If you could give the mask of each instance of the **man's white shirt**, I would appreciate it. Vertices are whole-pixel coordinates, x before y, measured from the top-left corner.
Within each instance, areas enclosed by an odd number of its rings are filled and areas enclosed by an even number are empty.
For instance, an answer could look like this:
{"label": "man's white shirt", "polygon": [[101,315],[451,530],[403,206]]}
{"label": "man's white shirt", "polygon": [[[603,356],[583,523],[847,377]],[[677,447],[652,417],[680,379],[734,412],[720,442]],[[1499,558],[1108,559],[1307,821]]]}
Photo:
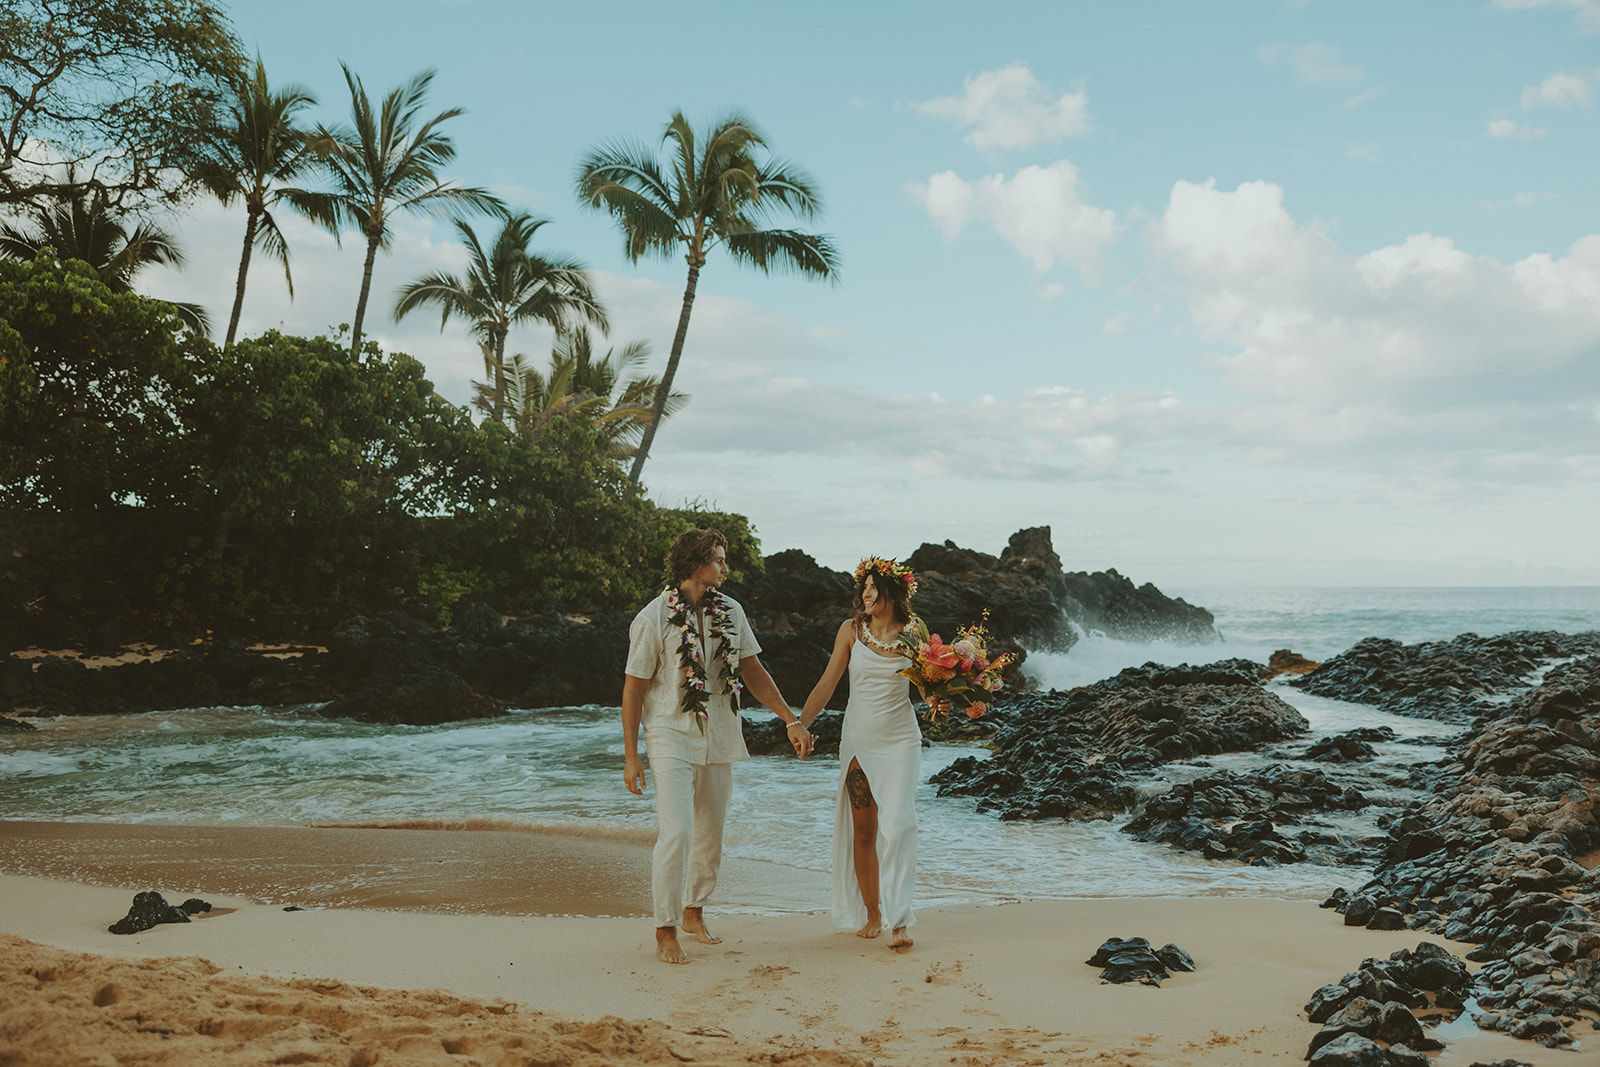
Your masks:
{"label": "man's white shirt", "polygon": [[[682,711],[681,700],[684,680],[679,652],[683,634],[672,622],[664,591],[639,611],[630,627],[630,644],[626,675],[647,680],[640,731],[650,758],[670,757],[696,764],[731,763],[749,758],[738,715],[733,711],[726,684],[720,677],[719,657],[723,640],[733,640],[739,661],[762,651],[741,605],[727,596],[732,622],[730,637],[713,640],[708,649],[699,630],[701,613],[691,609],[689,619],[690,632],[701,646],[710,697],[704,733],[694,716]],[[704,615],[709,623],[709,605]]]}

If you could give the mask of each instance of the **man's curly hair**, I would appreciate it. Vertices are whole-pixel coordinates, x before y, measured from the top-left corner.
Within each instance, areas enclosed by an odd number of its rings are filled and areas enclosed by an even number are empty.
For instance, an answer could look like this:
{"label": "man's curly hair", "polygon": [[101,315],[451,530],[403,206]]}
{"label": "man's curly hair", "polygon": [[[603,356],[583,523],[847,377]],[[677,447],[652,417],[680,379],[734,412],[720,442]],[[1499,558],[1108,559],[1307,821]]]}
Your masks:
{"label": "man's curly hair", "polygon": [[679,535],[670,547],[668,554],[668,565],[674,582],[680,583],[691,577],[696,570],[712,561],[715,548],[722,547],[725,551],[728,546],[727,538],[719,529],[709,528],[690,528]]}

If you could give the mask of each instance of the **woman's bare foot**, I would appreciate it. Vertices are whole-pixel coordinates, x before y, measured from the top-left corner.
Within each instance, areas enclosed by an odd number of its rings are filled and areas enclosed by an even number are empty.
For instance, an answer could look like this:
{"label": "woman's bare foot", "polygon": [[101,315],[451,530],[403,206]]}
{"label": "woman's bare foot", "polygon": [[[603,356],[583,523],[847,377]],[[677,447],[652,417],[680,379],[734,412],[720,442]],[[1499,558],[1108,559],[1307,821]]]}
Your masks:
{"label": "woman's bare foot", "polygon": [[658,927],[656,931],[657,951],[658,960],[670,964],[685,964],[689,962],[678,941],[676,927]]}
{"label": "woman's bare foot", "polygon": [[898,926],[893,929],[888,947],[892,950],[899,952],[903,952],[910,949],[915,944],[909,935],[907,926]]}
{"label": "woman's bare foot", "polygon": [[692,934],[697,942],[704,944],[720,944],[722,939],[711,934],[704,922],[702,908],[684,908],[683,928],[686,933]]}
{"label": "woman's bare foot", "polygon": [[883,930],[881,915],[875,910],[869,909],[866,923],[855,933],[859,937],[868,939],[877,938]]}

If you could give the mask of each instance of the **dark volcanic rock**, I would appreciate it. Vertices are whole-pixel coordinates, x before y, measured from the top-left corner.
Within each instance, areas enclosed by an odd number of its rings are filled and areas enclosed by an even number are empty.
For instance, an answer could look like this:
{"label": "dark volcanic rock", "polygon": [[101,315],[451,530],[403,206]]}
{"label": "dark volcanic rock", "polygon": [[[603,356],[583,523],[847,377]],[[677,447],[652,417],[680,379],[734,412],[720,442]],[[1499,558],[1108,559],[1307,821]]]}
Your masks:
{"label": "dark volcanic rock", "polygon": [[1377,755],[1370,741],[1393,741],[1397,735],[1391,728],[1379,726],[1355,729],[1336,736],[1321,738],[1298,758],[1336,763],[1370,760]]}
{"label": "dark volcanic rock", "polygon": [[1530,687],[1529,676],[1552,659],[1600,653],[1600,633],[1573,634],[1522,631],[1486,638],[1471,633],[1449,640],[1406,645],[1392,639],[1368,638],[1289,684],[1317,695],[1377,706],[1387,711],[1416,717],[1457,721],[1494,712],[1493,698]]}
{"label": "dark volcanic rock", "polygon": [[[765,711],[757,710],[745,715],[741,724],[748,751],[753,755],[793,755],[793,748],[788,739],[787,727],[776,717],[755,718],[766,715]],[[814,755],[836,755],[839,749],[843,717],[839,713],[823,712],[814,720],[809,729],[815,739]]]}
{"label": "dark volcanic rock", "polygon": [[1002,818],[1101,817],[1132,806],[1140,795],[1134,774],[1168,761],[1224,752],[1246,750],[1305,732],[1304,717],[1258,683],[1258,666],[1239,659],[1196,667],[1165,667],[1154,664],[1125,670],[1117,676],[1073,691],[1018,696],[1002,704],[1011,721],[994,736],[994,756],[986,761],[964,756],[933,777],[941,794],[980,796],[979,810],[997,810]]}
{"label": "dark volcanic rock", "polygon": [[1538,687],[1487,709],[1475,728],[1456,746],[1456,758],[1430,773],[1427,794],[1389,822],[1384,859],[1370,882],[1351,893],[1335,893],[1328,903],[1347,913],[1361,905],[1398,912],[1410,928],[1425,928],[1450,939],[1478,944],[1466,957],[1484,964],[1464,991],[1464,968],[1419,949],[1410,963],[1413,984],[1425,989],[1438,984],[1437,1006],[1457,1005],[1470,994],[1483,1011],[1478,1024],[1555,1047],[1575,1040],[1568,1031],[1579,1019],[1600,1020],[1600,873],[1579,863],[1600,849],[1600,787],[1595,784],[1595,757],[1600,751],[1600,655],[1552,668]]}
{"label": "dark volcanic rock", "polygon": [[506,714],[505,703],[474,691],[457,674],[428,663],[393,678],[374,678],[353,695],[336,700],[321,709],[322,714],[331,718],[349,718],[371,723],[425,725],[454,721],[494,717]]}
{"label": "dark volcanic rock", "polygon": [[1219,640],[1213,615],[1205,609],[1188,604],[1180,598],[1168,598],[1149,582],[1137,587],[1113,568],[1103,572],[1071,572],[1063,576],[1066,598],[1063,607],[1087,631],[1100,631],[1113,638],[1136,641],[1169,639],[1186,644],[1205,644]]}
{"label": "dark volcanic rock", "polygon": [[[55,656],[32,662],[13,655],[0,660],[0,712],[19,707],[44,715],[135,712],[182,707],[320,704],[333,701],[331,713],[377,721],[433,722],[495,713],[498,705],[530,708],[619,702],[632,612],[601,613],[588,617],[554,614],[505,621],[490,601],[474,594],[453,606],[454,627],[447,629],[395,612],[346,619],[316,645],[301,646],[285,656],[261,654],[234,640],[200,643],[155,661],[91,668],[76,659]],[[925,545],[909,558],[920,571],[916,609],[935,631],[948,636],[988,614],[992,652],[1010,651],[1017,658],[1007,681],[1012,690],[1020,688],[1025,647],[1064,649],[1074,640],[1075,627],[1135,626],[1150,636],[1215,641],[1209,614],[1146,585],[1137,588],[1116,573],[1064,576],[1046,526],[1017,532],[998,558],[947,544]],[[791,550],[766,557],[764,572],[726,590],[746,608],[763,647],[762,661],[789,702],[801,705],[827,664],[838,628],[849,616],[854,583],[850,575],[823,568],[803,552]],[[934,736],[982,738],[997,727],[998,719],[983,724],[954,723]],[[847,680],[841,682],[830,705],[841,710],[848,698]],[[95,640],[114,643],[120,638],[107,629]]]}
{"label": "dark volcanic rock", "polygon": [[1183,850],[1201,852],[1207,859],[1235,859],[1262,864],[1296,862],[1312,857],[1328,862],[1355,862],[1364,857],[1359,847],[1351,844],[1318,845],[1310,851],[1300,841],[1283,837],[1278,826],[1293,823],[1320,812],[1361,810],[1370,803],[1357,789],[1339,784],[1321,771],[1293,769],[1275,765],[1250,773],[1217,772],[1183,784],[1147,800],[1141,812],[1122,829],[1140,840],[1164,842]]}
{"label": "dark volcanic rock", "polygon": [[117,714],[185,707],[300,704],[327,699],[329,691],[318,673],[327,660],[314,648],[297,649],[285,658],[251,652],[236,643],[199,646],[178,651],[158,660],[133,662],[91,668],[77,659],[53,655],[31,661],[12,656],[4,676],[4,705],[37,709],[41,715]]}
{"label": "dark volcanic rock", "polygon": [[[919,588],[913,607],[933,631],[949,638],[961,627],[986,619],[993,639],[991,651],[1012,651],[1020,668],[1027,648],[1064,651],[1076,640],[1077,628],[1104,631],[1120,637],[1147,640],[1165,638],[1197,643],[1218,641],[1212,616],[1203,609],[1163,595],[1152,585],[1137,587],[1114,571],[1064,575],[1047,526],[1018,531],[998,557],[950,543],[922,545],[903,561],[917,573]],[[762,661],[788,699],[800,704],[826,666],[838,626],[849,617],[854,588],[851,575],[822,568],[806,553],[791,550],[766,557],[764,576],[726,587],[745,607],[763,645]],[[847,686],[843,680],[829,707],[842,710],[847,699]]]}
{"label": "dark volcanic rock", "polygon": [[1342,1032],[1321,1045],[1313,1044],[1314,1051],[1306,1057],[1314,1067],[1392,1067],[1388,1053],[1381,1045],[1356,1032]]}
{"label": "dark volcanic rock", "polygon": [[21,732],[33,731],[37,729],[32,723],[0,715],[0,733]]}
{"label": "dark volcanic rock", "polygon": [[1431,992],[1440,1002],[1453,997],[1457,1009],[1444,1013],[1453,1018],[1471,987],[1466,965],[1438,946],[1425,941],[1414,951],[1400,949],[1387,960],[1366,959],[1358,970],[1345,975],[1338,984],[1322,987],[1313,994],[1305,1009],[1310,1022],[1326,1024],[1311,1042],[1310,1053],[1349,1033],[1391,1045],[1403,1045],[1413,1051],[1434,1051],[1444,1046],[1426,1034],[1412,1009],[1429,1009]]}
{"label": "dark volcanic rock", "polygon": [[1158,951],[1152,949],[1147,939],[1136,937],[1127,939],[1110,938],[1085,962],[1089,965],[1104,968],[1100,976],[1102,982],[1120,984],[1134,981],[1157,986],[1171,976],[1168,970],[1195,971],[1193,960],[1185,950],[1173,944],[1168,944]]}
{"label": "dark volcanic rock", "polygon": [[132,906],[126,916],[107,929],[114,934],[131,934],[141,932],[161,924],[190,922],[190,915],[213,910],[209,904],[196,898],[190,898],[180,906],[170,905],[159,892],[147,891],[135,895]]}

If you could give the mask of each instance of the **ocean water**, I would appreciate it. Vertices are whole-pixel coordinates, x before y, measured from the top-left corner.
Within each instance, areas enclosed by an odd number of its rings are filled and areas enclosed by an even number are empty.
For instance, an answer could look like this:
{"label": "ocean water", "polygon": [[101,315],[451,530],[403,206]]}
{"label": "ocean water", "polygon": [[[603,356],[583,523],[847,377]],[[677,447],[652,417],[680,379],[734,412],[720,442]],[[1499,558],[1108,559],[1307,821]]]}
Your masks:
{"label": "ocean water", "polygon": [[[503,719],[429,727],[378,727],[320,717],[303,708],[199,708],[126,716],[85,716],[39,720],[36,733],[0,735],[0,819],[216,825],[417,825],[533,831],[645,843],[655,839],[654,799],[629,795],[621,782],[622,746],[617,708],[589,707],[519,711]],[[1246,894],[1314,898],[1364,878],[1363,872],[1305,864],[1266,868],[1208,862],[1161,846],[1136,842],[1116,829],[1124,821],[1007,823],[977,813],[973,799],[937,797],[926,779],[961,755],[987,756],[978,746],[936,745],[924,750],[919,799],[919,903],[1120,895]],[[1195,647],[1115,641],[1089,633],[1067,655],[1033,655],[1028,666],[1046,688],[1084,684],[1147,661],[1201,663],[1232,655],[1261,660],[1280,647],[1322,660],[1373,634],[1413,641],[1523,629],[1600,630],[1600,587],[1587,589],[1182,591],[1181,596],[1214,611],[1224,642]],[[726,844],[728,855],[826,872],[839,770],[836,758],[757,757],[739,766]],[[1407,799],[1406,774],[1415,763],[1441,758],[1452,727],[1313,696],[1276,684],[1274,690],[1308,717],[1312,738],[1366,725],[1390,725],[1403,741],[1383,746],[1371,769],[1383,784],[1366,792],[1396,804]],[[1273,753],[1218,756],[1199,766],[1174,766],[1148,784],[1152,792],[1216,768],[1245,770],[1304,747],[1290,743]],[[796,901],[796,911],[825,906],[826,901]]]}

